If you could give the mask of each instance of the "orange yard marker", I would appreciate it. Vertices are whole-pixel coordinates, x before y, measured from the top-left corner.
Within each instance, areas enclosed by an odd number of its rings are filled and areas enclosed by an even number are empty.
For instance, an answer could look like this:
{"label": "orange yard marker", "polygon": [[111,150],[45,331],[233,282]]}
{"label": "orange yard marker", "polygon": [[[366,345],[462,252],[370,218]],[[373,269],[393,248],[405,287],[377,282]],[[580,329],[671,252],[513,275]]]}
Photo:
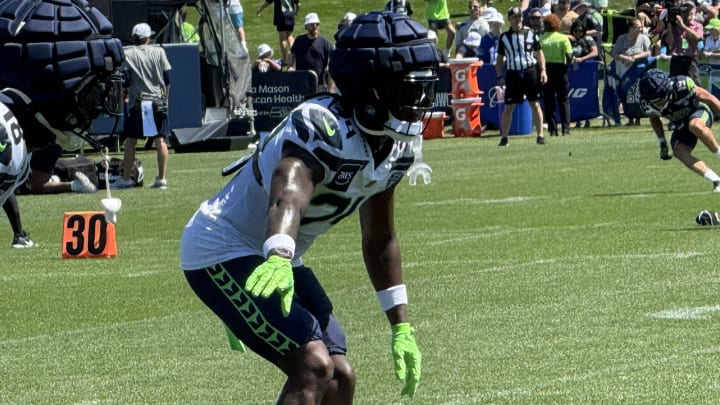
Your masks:
{"label": "orange yard marker", "polygon": [[104,211],[88,211],[86,212],[68,212],[64,213],[62,247],[62,258],[104,258],[117,256],[117,248],[114,223],[107,223]]}

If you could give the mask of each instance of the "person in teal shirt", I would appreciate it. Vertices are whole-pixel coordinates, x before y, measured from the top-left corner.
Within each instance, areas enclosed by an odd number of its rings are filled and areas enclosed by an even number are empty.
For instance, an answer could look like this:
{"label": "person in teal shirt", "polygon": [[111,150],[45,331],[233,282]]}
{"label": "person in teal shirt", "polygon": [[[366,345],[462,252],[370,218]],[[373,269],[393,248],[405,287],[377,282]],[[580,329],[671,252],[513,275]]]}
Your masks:
{"label": "person in teal shirt", "polygon": [[544,118],[551,136],[558,136],[557,121],[555,117],[555,112],[558,106],[563,136],[570,134],[570,109],[568,95],[569,88],[568,73],[568,67],[572,62],[572,46],[567,35],[559,32],[560,18],[551,13],[543,22],[545,31],[540,40],[546,62],[547,76],[547,81],[543,86],[544,108]]}
{"label": "person in teal shirt", "polygon": [[456,31],[455,27],[450,19],[450,15],[448,7],[447,0],[424,0],[427,2],[426,11],[426,15],[428,22],[428,28],[433,31],[437,32],[442,29],[447,29],[447,34],[445,52],[445,56],[447,57],[454,42]]}

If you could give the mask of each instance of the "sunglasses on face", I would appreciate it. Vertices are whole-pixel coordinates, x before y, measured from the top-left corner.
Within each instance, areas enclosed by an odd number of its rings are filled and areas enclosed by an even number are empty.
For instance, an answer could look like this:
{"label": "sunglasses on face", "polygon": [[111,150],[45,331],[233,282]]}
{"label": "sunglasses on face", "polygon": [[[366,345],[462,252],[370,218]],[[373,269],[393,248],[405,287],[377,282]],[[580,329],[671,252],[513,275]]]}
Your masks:
{"label": "sunglasses on face", "polygon": [[530,16],[531,19],[540,19],[543,17],[539,16]]}

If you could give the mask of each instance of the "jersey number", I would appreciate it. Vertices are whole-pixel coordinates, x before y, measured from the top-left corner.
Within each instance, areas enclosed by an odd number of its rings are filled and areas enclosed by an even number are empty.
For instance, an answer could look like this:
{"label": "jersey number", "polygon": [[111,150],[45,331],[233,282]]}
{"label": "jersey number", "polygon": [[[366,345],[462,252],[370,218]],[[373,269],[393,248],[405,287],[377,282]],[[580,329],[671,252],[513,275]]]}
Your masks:
{"label": "jersey number", "polygon": [[323,205],[335,207],[335,210],[330,214],[318,217],[306,217],[301,221],[301,225],[317,222],[328,222],[333,225],[338,223],[344,218],[352,213],[364,199],[360,198],[354,199],[341,197],[334,194],[322,194],[317,196],[311,201],[311,205]]}
{"label": "jersey number", "polygon": [[12,140],[15,145],[19,144],[19,143],[22,138],[23,133],[21,128],[16,118],[12,112],[8,109],[3,116],[3,118],[10,126]]}

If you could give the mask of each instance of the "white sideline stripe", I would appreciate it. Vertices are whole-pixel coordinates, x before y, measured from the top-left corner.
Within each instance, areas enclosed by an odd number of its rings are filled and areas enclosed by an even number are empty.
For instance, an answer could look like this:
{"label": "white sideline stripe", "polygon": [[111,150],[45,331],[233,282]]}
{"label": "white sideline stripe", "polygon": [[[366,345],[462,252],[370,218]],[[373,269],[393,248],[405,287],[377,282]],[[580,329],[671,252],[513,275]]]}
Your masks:
{"label": "white sideline stripe", "polygon": [[448,401],[448,394],[438,398],[437,404],[447,405],[481,403],[491,400],[504,399],[521,396],[526,397],[532,397],[534,391],[551,387],[584,381],[607,375],[618,375],[621,373],[632,372],[651,367],[655,367],[662,364],[675,362],[705,355],[715,355],[720,353],[720,346],[716,346],[697,350],[684,354],[677,354],[664,357],[639,363],[607,368],[602,370],[581,374],[575,374],[563,376],[534,386],[526,387],[519,387],[506,390],[452,395],[453,398]]}
{"label": "white sideline stripe", "polygon": [[720,312],[720,305],[713,306],[702,306],[698,307],[676,308],[653,313],[646,314],[646,316],[659,319],[710,319],[711,317],[709,313],[714,312]]}
{"label": "white sideline stripe", "polygon": [[37,280],[41,280],[59,278],[76,278],[99,277],[104,277],[108,276],[113,277],[124,277],[128,278],[141,277],[145,277],[158,274],[163,274],[172,271],[181,271],[178,267],[171,270],[155,271],[123,272],[124,271],[99,271],[75,272],[67,271],[69,272],[59,271],[50,273],[44,272],[29,274],[20,274],[0,276],[0,282],[11,282]]}
{"label": "white sideline stripe", "polygon": [[414,206],[428,206],[451,205],[468,205],[491,204],[497,204],[516,203],[525,202],[542,199],[542,197],[510,197],[502,199],[490,199],[486,200],[474,199],[458,199],[439,201],[432,201],[415,203]]}
{"label": "white sideline stripe", "polygon": [[173,170],[172,169],[171,174],[181,173],[185,174],[186,173],[196,173],[209,172],[218,173],[218,172],[217,168],[196,168],[194,169],[183,169]]}
{"label": "white sideline stripe", "polygon": [[[620,223],[601,223],[599,224],[576,225],[568,226],[527,227],[521,228],[505,228],[497,226],[493,227],[489,227],[481,230],[476,233],[466,231],[467,236],[460,236],[452,238],[433,240],[422,240],[423,246],[433,246],[451,244],[466,241],[484,239],[497,236],[519,233],[538,232],[546,232],[550,230],[590,229],[606,227],[620,226]],[[438,234],[433,235],[438,237]]]}
{"label": "white sideline stripe", "polygon": [[[498,263],[499,267],[495,267],[491,269],[484,269],[480,272],[496,271],[529,265],[538,264],[548,264],[553,263],[591,260],[595,261],[599,260],[618,259],[650,259],[661,258],[680,259],[680,260],[697,257],[704,256],[706,253],[698,252],[676,252],[674,253],[638,254],[610,255],[571,256],[552,258],[548,258],[523,262],[518,262]],[[403,268],[422,267],[428,266],[433,267],[438,265],[457,264],[461,265],[485,263],[498,261],[495,259],[478,259],[476,260],[451,260],[435,261],[407,262],[403,264]]]}
{"label": "white sideline stripe", "polygon": [[20,345],[39,340],[46,342],[55,340],[59,338],[97,332],[124,327],[167,320],[178,317],[183,317],[201,314],[208,312],[203,310],[182,312],[164,316],[148,318],[133,321],[113,322],[91,327],[71,330],[63,330],[50,334],[35,335],[17,339],[0,340],[0,347],[15,345]]}

